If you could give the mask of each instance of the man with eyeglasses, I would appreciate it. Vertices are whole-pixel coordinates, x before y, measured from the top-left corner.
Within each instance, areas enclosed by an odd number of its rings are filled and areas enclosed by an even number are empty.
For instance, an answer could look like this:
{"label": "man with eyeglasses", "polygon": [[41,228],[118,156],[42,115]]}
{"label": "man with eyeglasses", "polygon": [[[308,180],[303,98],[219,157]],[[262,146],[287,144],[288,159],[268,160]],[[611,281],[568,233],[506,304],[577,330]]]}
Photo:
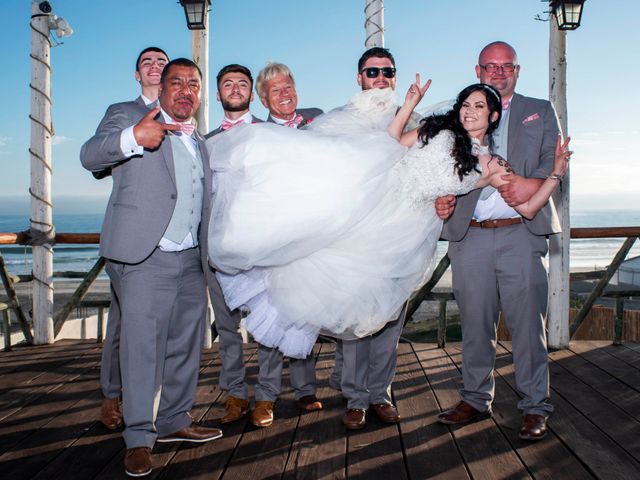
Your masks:
{"label": "man with eyeglasses", "polygon": [[[403,319],[402,314],[399,319],[389,323],[376,334],[355,340],[344,340],[337,343],[335,365],[329,382],[333,388],[340,389],[347,402],[347,411],[343,416],[342,421],[346,428],[352,430],[360,429],[366,427],[366,410],[370,408],[383,423],[398,423],[400,417],[391,397],[391,384],[395,375],[397,346],[403,327]],[[362,90],[390,88],[396,90],[396,74],[395,61],[389,50],[379,47],[374,47],[364,52],[358,63],[357,83],[361,86]],[[414,128],[417,123],[414,115],[407,128]]]}
{"label": "man with eyeglasses", "polygon": [[442,197],[435,202],[438,215],[445,220],[442,237],[448,240],[453,279],[453,290],[460,310],[463,339],[462,361],[463,387],[461,394],[462,400],[454,407],[440,414],[437,420],[446,424],[459,424],[490,417],[495,388],[494,367],[496,352],[496,328],[501,310],[512,337],[516,385],[523,398],[517,405],[524,413],[519,437],[526,440],[540,440],[547,434],[546,422],[554,407],[549,402],[549,377],[545,325],[547,305],[547,274],[542,261],[548,250],[546,236],[559,232],[560,228],[552,199],[530,222],[519,216],[512,207],[527,201],[551,172],[556,141],[559,130],[555,112],[550,102],[516,94],[515,90],[520,68],[515,50],[507,43],[498,41],[487,45],[480,53],[476,73],[481,82],[495,87],[501,94],[503,106],[501,121],[494,135],[495,153],[507,159],[515,171],[509,183],[496,190],[489,187],[458,197]]}
{"label": "man with eyeglasses", "polygon": [[[119,352],[120,330],[120,315],[119,306],[111,286],[111,299],[106,334],[103,344],[103,348],[100,375],[100,382],[103,395],[100,420],[108,428],[114,430],[122,426],[123,418],[120,401],[122,391]],[[136,60],[134,78],[141,86],[141,95],[133,102],[150,110],[157,104],[159,93],[161,73],[169,60],[167,54],[160,48],[152,46],[144,49],[140,52]],[[93,173],[95,178],[100,179],[111,175],[111,167]]]}

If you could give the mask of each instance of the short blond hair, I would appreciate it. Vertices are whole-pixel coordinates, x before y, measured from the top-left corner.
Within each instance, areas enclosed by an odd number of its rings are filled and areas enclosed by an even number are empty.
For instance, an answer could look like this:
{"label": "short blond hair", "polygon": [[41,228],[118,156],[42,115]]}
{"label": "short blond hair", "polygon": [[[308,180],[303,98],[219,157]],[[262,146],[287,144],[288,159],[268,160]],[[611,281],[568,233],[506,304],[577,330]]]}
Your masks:
{"label": "short blond hair", "polygon": [[255,90],[261,99],[265,93],[265,84],[272,79],[280,75],[289,77],[294,85],[295,87],[295,79],[289,67],[284,64],[272,62],[268,62],[264,68],[260,71],[256,80]]}

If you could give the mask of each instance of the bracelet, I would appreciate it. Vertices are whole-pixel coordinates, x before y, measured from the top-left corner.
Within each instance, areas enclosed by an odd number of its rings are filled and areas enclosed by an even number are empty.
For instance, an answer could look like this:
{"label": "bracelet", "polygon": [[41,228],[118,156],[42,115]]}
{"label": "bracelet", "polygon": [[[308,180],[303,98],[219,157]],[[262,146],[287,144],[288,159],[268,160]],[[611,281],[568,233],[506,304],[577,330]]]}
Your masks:
{"label": "bracelet", "polygon": [[549,175],[548,178],[560,181],[564,180],[563,179],[563,175],[558,174],[554,173],[553,173]]}

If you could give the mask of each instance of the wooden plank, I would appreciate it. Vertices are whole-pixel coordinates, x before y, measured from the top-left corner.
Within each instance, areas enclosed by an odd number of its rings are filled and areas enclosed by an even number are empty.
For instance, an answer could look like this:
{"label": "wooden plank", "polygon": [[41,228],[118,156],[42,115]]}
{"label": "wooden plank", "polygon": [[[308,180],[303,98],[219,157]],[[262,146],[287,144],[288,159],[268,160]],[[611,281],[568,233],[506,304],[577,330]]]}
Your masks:
{"label": "wooden plank", "polygon": [[543,441],[533,442],[520,439],[518,435],[522,419],[522,412],[517,409],[517,404],[521,397],[513,387],[515,383],[515,370],[511,353],[498,344],[496,363],[496,392],[494,402],[494,417],[508,440],[526,466],[527,470],[537,479],[578,478],[592,478],[591,474],[584,467],[572,454],[570,450],[555,436],[552,430]]}
{"label": "wooden plank", "polygon": [[620,408],[637,420],[640,420],[640,402],[638,402],[639,391],[621,382],[582,357],[569,350],[558,350],[560,351],[550,352],[549,356],[551,360],[594,389],[600,392],[604,392],[609,400],[613,402]]}
{"label": "wooden plank", "polygon": [[61,396],[51,395],[38,408],[31,409],[30,413],[36,418],[43,416],[49,420],[39,427],[34,428],[24,433],[29,433],[24,439],[0,456],[0,469],[7,478],[16,479],[31,479],[42,469],[66,448],[70,446],[96,422],[96,413],[100,407],[102,397],[99,391],[99,374],[96,367],[90,374],[85,374],[82,381],[77,381],[66,385],[66,390]]}
{"label": "wooden plank", "polygon": [[[24,372],[18,372],[14,374],[3,376],[2,380],[13,382],[14,388],[7,387],[0,396],[0,421],[5,421],[17,412],[33,403],[37,400],[44,399],[67,382],[72,381],[87,370],[97,366],[100,360],[100,350],[94,342],[93,349],[85,351],[83,355],[71,355],[63,360],[50,362],[41,360],[34,365],[24,367]],[[27,377],[23,380],[19,380],[23,377]]]}
{"label": "wooden plank", "polygon": [[[554,381],[554,390],[560,394],[579,411],[583,413],[591,422],[609,437],[617,443],[620,448],[633,456],[636,460],[640,460],[640,422],[620,408],[597,390],[578,379],[574,375],[552,361],[550,368],[551,377]],[[640,405],[640,395],[636,395],[638,407]]]}
{"label": "wooden plank", "polygon": [[[292,388],[286,387],[288,380],[283,385],[282,393],[274,406],[274,422],[272,426],[265,428],[256,427],[249,425],[236,448],[224,473],[225,478],[235,479],[280,478],[283,474],[298,422],[298,408],[294,401]],[[251,368],[247,372],[247,380],[250,385],[254,385],[257,381],[257,359],[252,362]],[[283,375],[283,380],[288,379],[288,372],[284,370]]]}
{"label": "wooden plank", "polygon": [[583,341],[579,342],[571,342],[570,349],[574,352],[605,371],[622,382],[633,388],[640,386],[640,372],[634,368],[630,368],[628,364],[618,359],[607,353],[606,348],[611,342]]}
{"label": "wooden plank", "polygon": [[560,394],[556,394],[556,385],[569,380],[564,376],[558,376],[555,368],[550,380],[553,392],[551,401],[555,409],[554,414],[549,423],[549,428],[564,444],[568,446],[581,463],[597,478],[608,479],[623,479],[636,478],[640,463],[589,420],[588,412],[581,412]]}
{"label": "wooden plank", "polygon": [[[394,394],[395,400],[402,418],[400,428],[409,477],[413,479],[431,478],[436,479],[463,479],[469,477],[452,435],[446,425],[439,423],[436,417],[441,412],[430,382],[439,380],[438,364],[437,360],[445,352],[432,344],[400,344],[399,357]],[[405,354],[411,350],[413,355]]]}
{"label": "wooden plank", "polygon": [[640,351],[635,351],[631,349],[623,347],[622,344],[616,345],[612,344],[600,347],[607,353],[627,364],[628,366],[637,370],[640,370]]}
{"label": "wooden plank", "polygon": [[[200,373],[194,405],[190,412],[195,422],[199,422],[207,412],[212,404],[216,401],[220,392],[213,384],[212,377],[219,371],[220,365],[216,344],[213,348],[205,350],[202,355]],[[146,478],[153,479],[161,475],[166,467],[175,457],[177,452],[183,449],[187,450],[192,449],[198,450],[206,444],[190,444],[186,442],[157,443],[152,450],[152,458],[153,472]],[[129,478],[124,473],[123,463],[126,447],[123,441],[120,441],[120,449],[102,469],[92,478],[99,479]]]}
{"label": "wooden plank", "polygon": [[323,409],[316,411],[301,414],[285,469],[283,479],[346,479],[346,460],[347,442],[345,429],[341,422],[341,418],[346,408],[341,393],[329,387],[328,382],[334,364],[335,344],[325,343],[320,345],[316,363],[316,371],[318,386],[316,394],[323,404]]}
{"label": "wooden plank", "polygon": [[[201,374],[200,380],[201,388],[207,388],[213,391],[210,397],[217,396],[204,416],[202,422],[206,426],[214,426],[222,428],[224,436],[220,439],[197,446],[182,445],[180,449],[167,465],[159,473],[158,478],[167,479],[179,479],[188,478],[192,480],[201,479],[211,480],[221,478],[231,457],[249,424],[248,416],[241,420],[220,426],[219,421],[224,414],[224,409],[222,405],[222,392],[219,388],[218,383],[221,367],[221,363],[218,359],[214,366]],[[255,345],[245,346],[243,353],[245,366],[255,365],[255,360],[257,349]],[[248,378],[251,368],[250,367],[247,371]]]}
{"label": "wooden plank", "polygon": [[[510,478],[531,478],[519,457],[513,450],[510,444],[503,434],[495,419],[487,419],[481,421],[459,426],[453,425],[451,429],[466,464],[473,478],[499,479]],[[446,351],[454,365],[459,369],[461,360],[460,352],[462,344],[456,343],[449,346]],[[458,394],[454,395],[452,391],[448,391],[448,400],[445,404],[447,408],[457,402],[453,397],[459,399]],[[435,389],[437,394],[439,397],[439,391]]]}

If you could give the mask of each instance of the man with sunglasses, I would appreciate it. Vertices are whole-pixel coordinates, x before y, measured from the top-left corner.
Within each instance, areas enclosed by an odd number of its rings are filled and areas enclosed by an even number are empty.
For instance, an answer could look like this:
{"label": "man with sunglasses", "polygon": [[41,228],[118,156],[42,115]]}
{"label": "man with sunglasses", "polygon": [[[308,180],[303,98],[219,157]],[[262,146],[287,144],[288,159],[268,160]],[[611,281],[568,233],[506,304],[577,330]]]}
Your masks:
{"label": "man with sunglasses", "polygon": [[524,440],[540,440],[547,434],[546,422],[554,407],[549,402],[549,377],[545,325],[548,287],[543,258],[548,251],[546,236],[559,232],[560,228],[552,199],[531,221],[525,220],[514,211],[512,207],[527,201],[551,172],[555,146],[559,130],[556,115],[550,102],[516,94],[515,89],[520,70],[515,50],[505,42],[493,42],[482,49],[475,71],[480,81],[496,88],[501,94],[503,106],[501,121],[493,136],[495,152],[509,161],[515,172],[510,182],[496,191],[490,187],[458,197],[447,196],[436,200],[437,215],[446,220],[441,237],[448,240],[453,279],[453,290],[460,310],[463,339],[462,361],[463,387],[461,394],[462,400],[454,407],[440,414],[437,420],[447,424],[459,424],[490,417],[495,388],[494,367],[496,352],[496,328],[501,310],[512,337],[516,384],[523,398],[517,405],[524,414],[519,435]]}
{"label": "man with sunglasses", "polygon": [[[343,416],[342,421],[346,428],[352,430],[360,429],[366,427],[366,411],[369,407],[383,423],[396,423],[401,419],[391,397],[391,384],[395,375],[397,346],[403,327],[403,317],[389,323],[376,334],[355,340],[345,340],[337,343],[335,365],[329,383],[335,388],[339,388],[347,401],[347,411]],[[396,90],[396,74],[395,61],[389,50],[379,47],[374,47],[364,52],[358,63],[357,83],[364,90],[390,88]],[[415,128],[419,119],[416,114],[407,128]]]}

